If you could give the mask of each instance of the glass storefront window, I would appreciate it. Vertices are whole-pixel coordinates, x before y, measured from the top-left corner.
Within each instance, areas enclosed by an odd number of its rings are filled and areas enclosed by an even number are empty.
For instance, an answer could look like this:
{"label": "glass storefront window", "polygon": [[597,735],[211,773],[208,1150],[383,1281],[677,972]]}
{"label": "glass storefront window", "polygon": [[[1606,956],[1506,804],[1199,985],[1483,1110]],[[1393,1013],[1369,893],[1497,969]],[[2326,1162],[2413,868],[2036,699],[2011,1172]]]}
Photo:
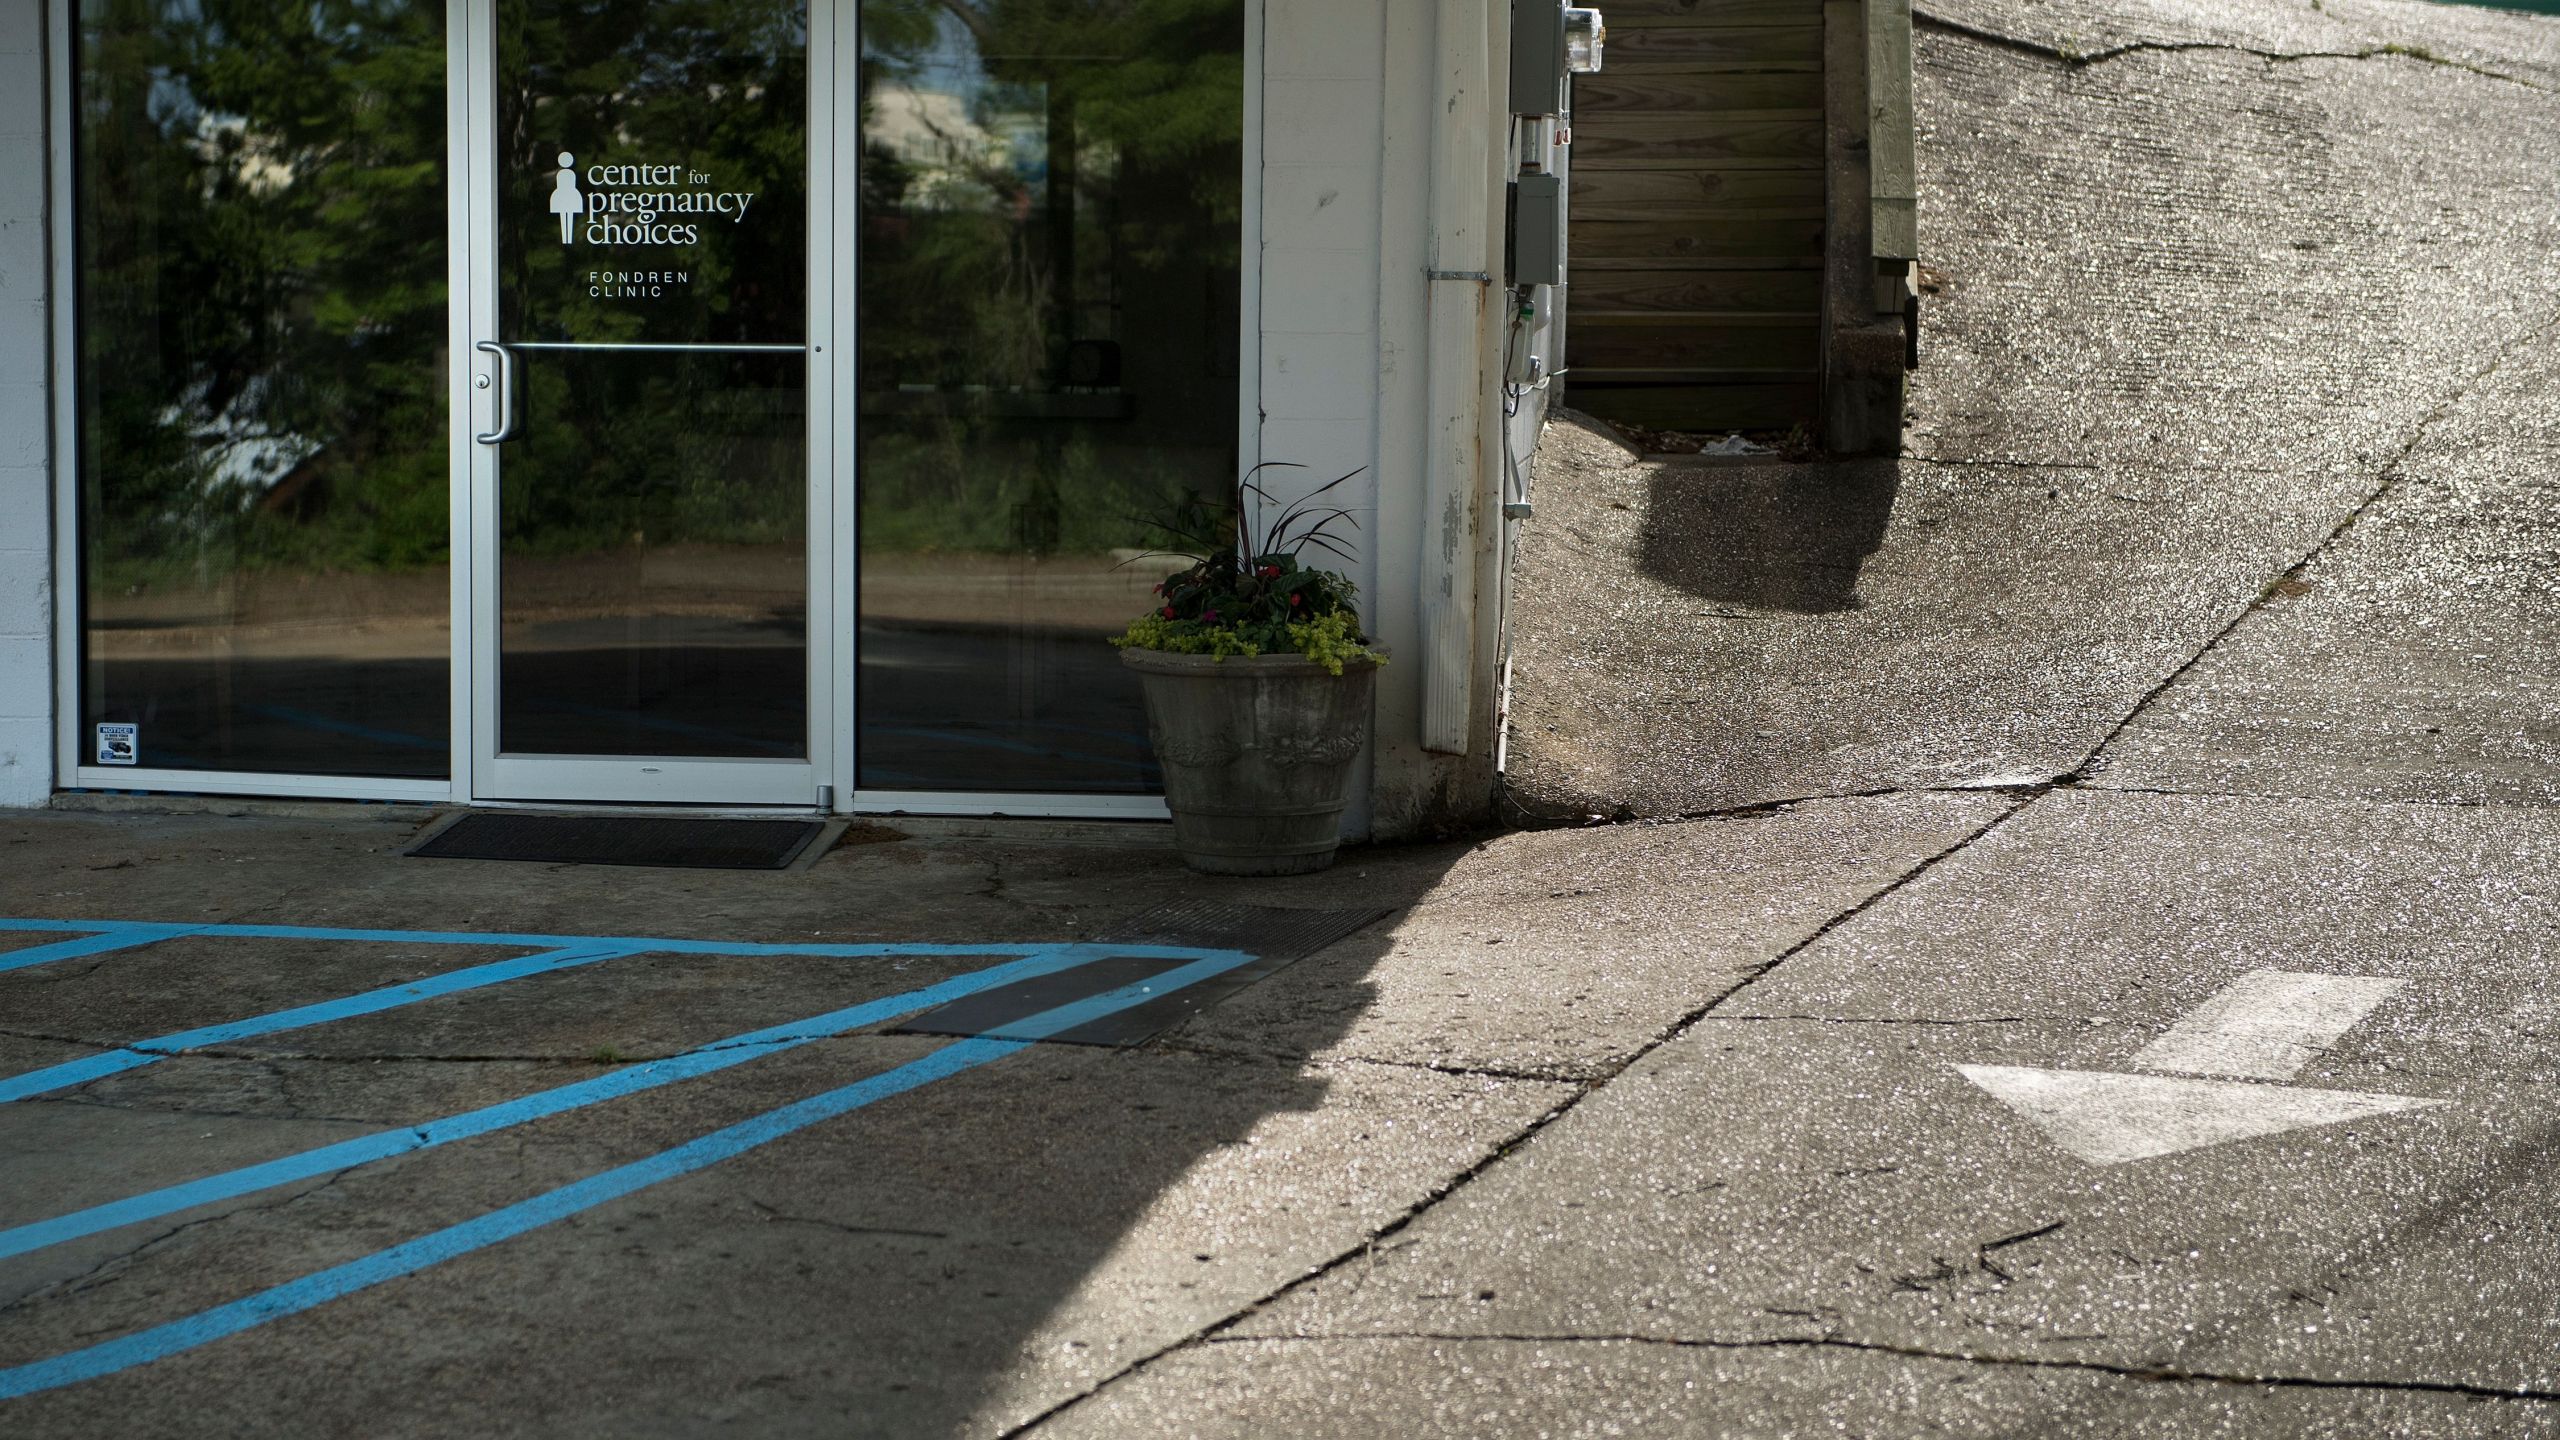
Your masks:
{"label": "glass storefront window", "polygon": [[437,0],[80,0],[74,41],[77,447],[82,547],[80,737],[83,761],[200,770],[439,778],[448,774],[449,673],[445,3]]}
{"label": "glass storefront window", "polygon": [[[461,599],[483,639],[473,782],[518,757],[694,759],[817,768],[829,737],[809,733],[813,598],[809,497],[856,506],[857,603],[817,623],[858,625],[851,715],[860,767],[838,789],[1143,795],[1159,789],[1136,687],[1107,643],[1175,562],[1150,553],[1151,520],[1236,475],[1244,84],[1244,0],[847,0],[824,18],[857,36],[813,55],[808,0],[472,0],[495,86],[454,87],[443,0],[72,0],[72,325],[79,588],[78,747],[84,764],[212,773],[439,780],[452,774],[454,466],[473,476],[477,589]],[[473,244],[472,434],[504,399],[504,433],[456,451],[447,209],[454,163],[492,166],[496,201]],[[826,454],[833,335],[810,328],[811,265],[842,265],[855,292],[858,454]],[[838,173],[806,128],[812,82],[858,102],[859,190],[816,213],[810,177]],[[464,118],[491,154],[447,155],[451,103],[487,107]],[[809,251],[812,215],[834,236],[832,256]]]}
{"label": "glass storefront window", "polygon": [[867,0],[862,4],[858,765],[864,789],[1140,793],[1159,789],[1136,688],[1105,641],[1151,603],[1150,587],[1175,565],[1145,556],[1152,518],[1188,491],[1224,488],[1236,471],[1244,20],[1240,0]]}

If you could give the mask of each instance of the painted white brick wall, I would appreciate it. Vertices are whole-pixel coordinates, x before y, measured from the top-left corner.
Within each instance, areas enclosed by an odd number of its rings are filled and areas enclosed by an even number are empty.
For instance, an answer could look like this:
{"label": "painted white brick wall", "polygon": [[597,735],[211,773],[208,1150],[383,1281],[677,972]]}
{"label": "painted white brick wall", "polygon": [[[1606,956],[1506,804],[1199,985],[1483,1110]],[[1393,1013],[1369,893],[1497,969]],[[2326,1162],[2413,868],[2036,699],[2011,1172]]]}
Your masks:
{"label": "painted white brick wall", "polygon": [[[1358,518],[1365,619],[1396,657],[1380,676],[1375,736],[1345,829],[1351,835],[1400,836],[1468,810],[1490,781],[1489,752],[1456,758],[1423,751],[1419,741],[1426,657],[1420,603],[1429,331],[1430,193],[1437,21],[1435,0],[1265,0],[1260,325],[1261,459],[1303,463],[1292,483],[1313,485],[1364,466],[1362,477],[1334,496]],[[1490,752],[1501,604],[1500,447],[1495,443],[1478,478],[1481,512],[1472,748]],[[1503,0],[1485,0],[1479,14],[1496,44],[1494,75],[1505,62]],[[1535,444],[1538,404],[1512,422],[1520,452]],[[1487,153],[1488,179],[1505,169],[1504,156]],[[1489,382],[1484,403],[1499,404]]]}
{"label": "painted white brick wall", "polygon": [[0,806],[44,805],[53,789],[52,583],[47,322],[44,7],[36,0],[0,0]]}
{"label": "painted white brick wall", "polygon": [[[1284,498],[1358,470],[1359,476],[1325,498],[1353,511],[1359,528],[1346,534],[1359,563],[1351,568],[1373,632],[1401,601],[1395,583],[1403,569],[1381,555],[1378,442],[1381,348],[1379,308],[1385,5],[1376,0],[1265,0],[1263,35],[1259,384],[1263,414],[1258,459],[1305,467],[1263,472],[1264,486]],[[1346,830],[1356,836],[1370,830],[1369,783],[1357,780]]]}

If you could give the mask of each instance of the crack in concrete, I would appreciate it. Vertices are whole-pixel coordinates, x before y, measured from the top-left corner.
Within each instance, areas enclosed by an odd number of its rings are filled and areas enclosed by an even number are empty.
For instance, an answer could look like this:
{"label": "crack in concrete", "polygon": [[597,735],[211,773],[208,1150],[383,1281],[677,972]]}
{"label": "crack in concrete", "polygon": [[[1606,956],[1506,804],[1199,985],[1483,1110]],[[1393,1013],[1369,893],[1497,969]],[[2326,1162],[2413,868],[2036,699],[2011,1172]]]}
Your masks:
{"label": "crack in concrete", "polygon": [[818,1217],[789,1213],[758,1199],[748,1196],[748,1204],[763,1214],[766,1223],[795,1224],[827,1229],[858,1236],[882,1236],[946,1240],[951,1239],[950,1232],[900,1227],[859,1225]]}
{"label": "crack in concrete", "polygon": [[2404,479],[2402,467],[2434,428],[2485,381],[2499,372],[2516,354],[2560,330],[2560,313],[2499,346],[2488,363],[2461,383],[2414,426],[2407,439],[2382,465],[2377,483],[2313,548],[2258,594],[2185,661],[2139,699],[2074,769],[2052,782],[2054,787],[2079,788],[2106,769],[2108,751],[2183,679],[2251,619],[2274,601],[2283,582],[2300,580],[2304,572],[2324,558],[2379,503],[2399,489]]}
{"label": "crack in concrete", "polygon": [[86,1270],[0,1304],[0,1315],[9,1315],[51,1300],[72,1298],[115,1283],[137,1261],[147,1253],[194,1229],[225,1220],[281,1209],[334,1187],[361,1167],[348,1167],[275,1198],[236,1206],[180,1223],[151,1235],[104,1258]]}
{"label": "crack in concrete", "polygon": [[1691,1031],[1717,1008],[1790,960],[1975,844],[2031,806],[2037,796],[2023,798],[1938,851],[1923,858],[1682,1016],[1621,1058],[1613,1061],[1536,1119],[1493,1146],[1475,1162],[1434,1187],[1369,1236],[1249,1304],[1135,1360],[1063,1400],[1057,1401],[1002,1432],[1005,1437],[1022,1435],[1182,1349],[1223,1336],[1285,1298],[1373,1255],[1432,1209],[1512,1157],[1583,1102],[1659,1050]]}
{"label": "crack in concrete", "polygon": [[1214,1043],[1168,1034],[1146,1043],[1142,1049],[1148,1053],[1192,1056],[1215,1060],[1240,1060],[1281,1064],[1295,1070],[1341,1065],[1358,1065],[1407,1070],[1457,1077],[1540,1084],[1581,1084],[1591,1082],[1604,1068],[1600,1062],[1536,1069],[1428,1061],[1360,1054],[1309,1055],[1303,1050]]}
{"label": "crack in concrete", "polygon": [[[2094,472],[2134,468],[2114,463],[2003,459],[1982,457],[1970,458],[1943,457],[1906,452],[1893,458],[1899,462],[1957,469],[1981,468],[2050,471]],[[2175,468],[2196,469],[2203,466],[2181,464]]]}
{"label": "crack in concrete", "polygon": [[1370,1056],[1345,1055],[1338,1058],[1341,1062],[1420,1071],[1454,1077],[1488,1079],[1508,1082],[1575,1085],[1593,1083],[1604,1067],[1597,1062],[1587,1065],[1546,1069],[1526,1069],[1395,1059]]}
{"label": "crack in concrete", "polygon": [[2103,783],[2093,775],[2059,782],[2053,788],[2093,794],[2142,795],[2181,798],[2202,798],[2279,804],[2299,801],[2463,809],[2515,809],[2537,811],[2560,806],[2560,798],[2385,795],[2308,795],[2292,793],[2231,791],[2199,788],[2195,789]]}
{"label": "crack in concrete", "polygon": [[1217,1335],[1204,1343],[1223,1345],[1413,1341],[1444,1343],[1490,1342],[1529,1345],[1606,1344],[1731,1351],[1794,1349],[1839,1349],[1977,1366],[2082,1371],[2151,1382],[2256,1387],[2430,1393],[2537,1405],[2560,1401],[2560,1391],[2528,1387],[2501,1387],[2471,1382],[2255,1374],[1935,1349],[1832,1337],[1773,1337],[1744,1340],[1664,1336],[1635,1333],[1573,1334],[1486,1332],[1379,1331],[1356,1334],[1302,1334],[1282,1336]]}
{"label": "crack in concrete", "polygon": [[0,1038],[16,1039],[73,1046],[94,1051],[105,1052],[127,1047],[103,1043],[73,1036],[9,1029],[0,1029]]}
{"label": "crack in concrete", "polygon": [[1914,9],[1913,24],[2019,53],[2055,61],[2072,70],[2085,69],[2130,55],[2153,53],[2221,52],[2252,57],[2270,65],[2321,60],[2356,61],[2404,59],[2547,92],[2552,88],[2528,79],[2436,53],[2426,47],[2396,42],[2381,42],[2349,50],[2271,50],[2225,41],[2132,40],[2086,52],[2064,44],[2029,39]]}
{"label": "crack in concrete", "polygon": [[380,1116],[306,1114],[291,1110],[289,1100],[283,1113],[232,1108],[212,1108],[170,1103],[155,1104],[107,1100],[74,1092],[69,1094],[34,1096],[13,1103],[30,1106],[66,1106],[133,1114],[181,1116],[192,1118],[234,1118],[274,1123],[309,1123],[399,1127],[407,1123]]}
{"label": "crack in concrete", "polygon": [[[87,978],[113,963],[130,960],[137,952],[148,949],[151,945],[135,945],[123,949],[106,951],[93,957],[77,957],[40,963],[8,974],[5,983],[10,986],[50,986]],[[173,935],[150,944],[163,944],[170,940],[189,938],[183,935]],[[1,958],[9,952],[0,952]]]}
{"label": "crack in concrete", "polygon": [[1756,1015],[1707,1015],[1701,1023],[1746,1023],[1805,1022],[1832,1025],[1922,1026],[1960,1027],[1982,1025],[2045,1023],[2075,1024],[2080,1022],[2061,1017],[2039,1016],[1994,1016],[1945,1018],[1931,1017],[1845,1017],[1798,1014]]}
{"label": "crack in concrete", "polygon": [[1541,828],[1600,828],[1614,826],[1670,825],[1710,821],[1762,818],[1780,814],[1795,806],[1852,800],[1891,798],[1914,795],[2006,795],[2031,799],[2070,781],[2077,771],[2037,780],[1980,784],[1892,785],[1849,791],[1814,792],[1665,815],[1644,816],[1623,805],[1607,815],[1591,812],[1539,815],[1504,788],[1497,799],[1510,804],[1520,819],[1531,821]]}

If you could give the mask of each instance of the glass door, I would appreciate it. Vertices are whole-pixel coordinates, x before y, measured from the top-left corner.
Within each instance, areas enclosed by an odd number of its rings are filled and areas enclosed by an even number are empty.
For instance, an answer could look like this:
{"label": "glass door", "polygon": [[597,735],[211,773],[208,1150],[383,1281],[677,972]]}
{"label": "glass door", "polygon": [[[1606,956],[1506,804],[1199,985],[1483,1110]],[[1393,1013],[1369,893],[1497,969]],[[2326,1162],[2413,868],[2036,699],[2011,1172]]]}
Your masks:
{"label": "glass door", "polygon": [[827,283],[828,189],[810,138],[825,135],[832,72],[825,0],[720,0],[478,0],[467,77],[469,183],[470,655],[474,798],[808,806],[817,800],[828,715],[828,425]]}

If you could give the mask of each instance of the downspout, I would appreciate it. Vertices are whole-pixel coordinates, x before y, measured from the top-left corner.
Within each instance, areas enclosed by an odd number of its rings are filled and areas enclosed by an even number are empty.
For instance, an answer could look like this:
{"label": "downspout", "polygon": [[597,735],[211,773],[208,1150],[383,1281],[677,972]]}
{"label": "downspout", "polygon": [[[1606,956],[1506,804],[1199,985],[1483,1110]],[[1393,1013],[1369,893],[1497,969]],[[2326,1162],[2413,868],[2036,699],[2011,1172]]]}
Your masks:
{"label": "downspout", "polygon": [[1464,755],[1468,746],[1475,658],[1478,482],[1485,469],[1481,419],[1487,298],[1493,283],[1487,230],[1492,112],[1489,18],[1484,0],[1437,0],[1429,284],[1428,400],[1430,411],[1421,516],[1421,619],[1427,654],[1423,657],[1421,743],[1427,751]]}

